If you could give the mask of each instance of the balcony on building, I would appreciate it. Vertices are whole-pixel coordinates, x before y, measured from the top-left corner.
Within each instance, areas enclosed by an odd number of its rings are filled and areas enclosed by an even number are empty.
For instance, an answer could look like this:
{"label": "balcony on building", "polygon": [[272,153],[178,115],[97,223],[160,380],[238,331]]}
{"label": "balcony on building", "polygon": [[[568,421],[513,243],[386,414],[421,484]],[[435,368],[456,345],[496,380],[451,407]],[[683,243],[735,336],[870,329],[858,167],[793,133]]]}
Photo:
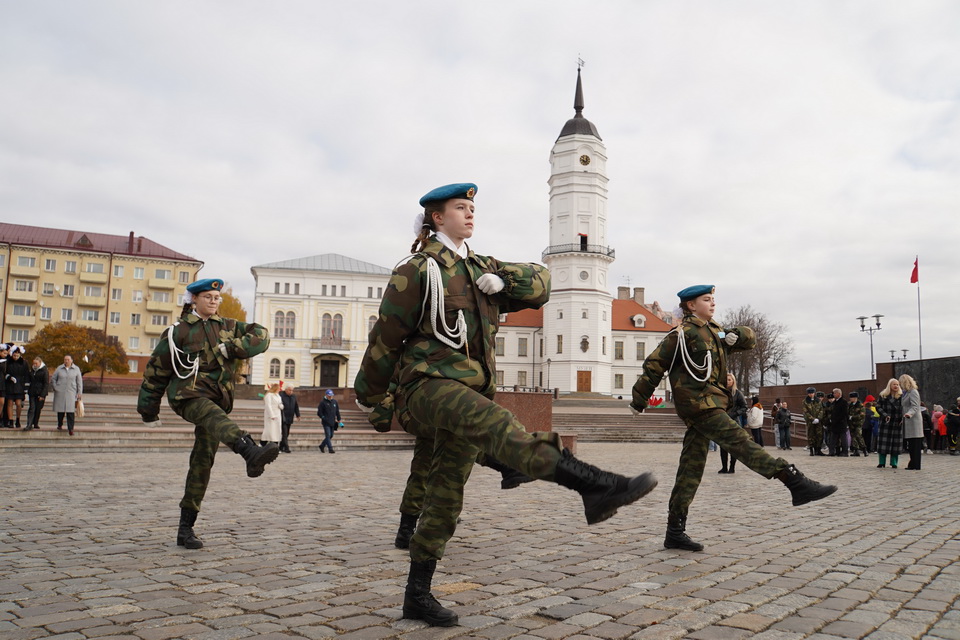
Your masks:
{"label": "balcony on building", "polygon": [[7,294],[8,300],[19,302],[36,302],[38,299],[38,295],[37,291],[21,291],[11,288]]}
{"label": "balcony on building", "polygon": [[100,272],[96,272],[80,271],[78,275],[80,282],[94,284],[106,284],[108,281],[108,274]]}
{"label": "balcony on building", "polygon": [[542,259],[546,259],[547,256],[554,256],[564,254],[589,254],[602,256],[612,261],[615,259],[615,249],[602,245],[590,244],[582,242],[579,243],[573,243],[548,246],[542,253]]}
{"label": "balcony on building", "polygon": [[170,279],[148,278],[148,286],[154,289],[158,289],[173,290],[177,285],[177,281]]}
{"label": "balcony on building", "polygon": [[311,350],[318,350],[325,349],[328,350],[349,350],[349,341],[345,340],[341,337],[326,337],[324,338],[315,338],[311,339]]}
{"label": "balcony on building", "polygon": [[11,264],[9,269],[10,276],[28,277],[35,278],[39,278],[40,274],[40,267],[33,267],[23,266],[15,264]]}
{"label": "balcony on building", "polygon": [[146,303],[146,309],[149,311],[170,313],[174,311],[175,306],[173,302],[164,302],[152,300],[148,300]]}
{"label": "balcony on building", "polygon": [[145,324],[143,327],[144,333],[151,335],[160,335],[167,327],[167,325],[157,325],[152,323],[150,324]]}
{"label": "balcony on building", "polygon": [[81,319],[76,321],[76,325],[87,328],[101,330],[105,327],[103,321],[99,320],[85,320]]}
{"label": "balcony on building", "polygon": [[7,314],[6,317],[6,324],[21,327],[31,327],[36,325],[36,316],[32,315],[31,316]]}
{"label": "balcony on building", "polygon": [[97,307],[105,307],[107,302],[107,296],[89,296],[81,294],[78,297],[78,303],[80,306]]}

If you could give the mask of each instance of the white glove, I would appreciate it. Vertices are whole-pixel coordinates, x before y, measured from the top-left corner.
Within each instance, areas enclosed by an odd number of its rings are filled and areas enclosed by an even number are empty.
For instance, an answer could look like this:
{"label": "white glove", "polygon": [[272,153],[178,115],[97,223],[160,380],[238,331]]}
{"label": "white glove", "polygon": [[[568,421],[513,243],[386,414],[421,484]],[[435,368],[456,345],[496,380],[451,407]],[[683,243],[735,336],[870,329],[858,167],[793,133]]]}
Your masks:
{"label": "white glove", "polygon": [[724,340],[728,346],[732,346],[736,343],[739,337],[735,332],[729,332],[725,335]]}
{"label": "white glove", "polygon": [[818,419],[814,419],[812,423],[812,424],[816,425],[820,423],[820,420]]}
{"label": "white glove", "polygon": [[15,384],[17,383],[17,379],[15,377],[11,376],[9,376],[9,379]]}
{"label": "white glove", "polygon": [[150,422],[146,422],[145,421],[144,426],[150,428],[156,428],[162,426],[161,420],[157,418],[157,420]]}
{"label": "white glove", "polygon": [[496,294],[504,288],[505,284],[502,278],[492,273],[488,273],[481,276],[477,279],[476,283],[483,293],[490,295]]}
{"label": "white glove", "polygon": [[219,343],[218,345],[218,349],[223,356],[225,358],[229,358],[229,355],[227,349],[227,345],[224,343]]}
{"label": "white glove", "polygon": [[368,407],[362,404],[357,399],[356,403],[359,409],[363,411],[363,412],[367,414],[371,413],[374,409],[374,407]]}
{"label": "white glove", "polygon": [[634,417],[638,417],[642,414],[642,410],[635,409],[631,404],[630,409]]}

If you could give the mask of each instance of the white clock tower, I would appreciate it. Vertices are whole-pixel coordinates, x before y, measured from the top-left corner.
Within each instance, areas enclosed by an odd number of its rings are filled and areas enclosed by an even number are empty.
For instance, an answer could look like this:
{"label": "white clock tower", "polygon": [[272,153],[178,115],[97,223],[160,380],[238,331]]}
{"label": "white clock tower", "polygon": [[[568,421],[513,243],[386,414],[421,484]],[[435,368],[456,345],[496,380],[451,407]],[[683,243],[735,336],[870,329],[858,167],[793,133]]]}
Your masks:
{"label": "white clock tower", "polygon": [[543,362],[547,363],[547,378],[543,385],[558,389],[562,393],[611,390],[611,366],[612,362],[611,323],[612,296],[608,288],[608,270],[616,252],[607,245],[607,199],[606,150],[595,126],[582,115],[584,104],[579,67],[573,117],[566,122],[550,153],[551,172],[549,180],[550,214],[550,243],[541,256],[552,273],[552,297],[544,308],[544,345]]}

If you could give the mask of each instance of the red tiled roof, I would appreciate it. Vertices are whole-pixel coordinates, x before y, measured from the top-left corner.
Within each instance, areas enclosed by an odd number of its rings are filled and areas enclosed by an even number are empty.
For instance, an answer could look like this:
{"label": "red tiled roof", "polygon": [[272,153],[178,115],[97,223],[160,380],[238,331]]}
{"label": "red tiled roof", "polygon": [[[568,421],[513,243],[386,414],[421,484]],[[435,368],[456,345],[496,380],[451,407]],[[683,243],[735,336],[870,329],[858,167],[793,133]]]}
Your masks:
{"label": "red tiled roof", "polygon": [[[612,309],[612,331],[643,331],[666,332],[670,331],[672,327],[656,316],[649,310],[632,299],[614,299]],[[632,318],[639,314],[643,315],[646,320],[644,327],[636,327]]]}
{"label": "red tiled roof", "polygon": [[175,251],[142,236],[136,238],[132,233],[128,236],[105,234],[72,230],[65,230],[4,223],[0,223],[0,243],[6,243],[37,247],[43,247],[74,251],[105,253],[193,262],[202,262],[192,257]]}
{"label": "red tiled roof", "polygon": [[526,327],[543,327],[543,308],[539,309],[525,309],[507,314],[506,319],[500,323],[501,327],[507,326]]}

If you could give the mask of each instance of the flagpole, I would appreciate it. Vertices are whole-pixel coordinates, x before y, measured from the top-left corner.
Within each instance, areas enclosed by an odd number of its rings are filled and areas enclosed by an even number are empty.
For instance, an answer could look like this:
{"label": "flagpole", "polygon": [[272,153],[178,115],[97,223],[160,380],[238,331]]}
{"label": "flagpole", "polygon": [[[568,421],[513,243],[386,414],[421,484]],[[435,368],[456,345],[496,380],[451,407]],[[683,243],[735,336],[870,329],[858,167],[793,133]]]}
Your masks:
{"label": "flagpole", "polygon": [[[921,389],[925,385],[924,366],[922,350],[922,327],[921,304],[921,297],[919,277],[917,277],[918,318],[918,336],[919,350],[920,372],[920,379]],[[918,254],[915,259],[915,264],[918,270]]]}

